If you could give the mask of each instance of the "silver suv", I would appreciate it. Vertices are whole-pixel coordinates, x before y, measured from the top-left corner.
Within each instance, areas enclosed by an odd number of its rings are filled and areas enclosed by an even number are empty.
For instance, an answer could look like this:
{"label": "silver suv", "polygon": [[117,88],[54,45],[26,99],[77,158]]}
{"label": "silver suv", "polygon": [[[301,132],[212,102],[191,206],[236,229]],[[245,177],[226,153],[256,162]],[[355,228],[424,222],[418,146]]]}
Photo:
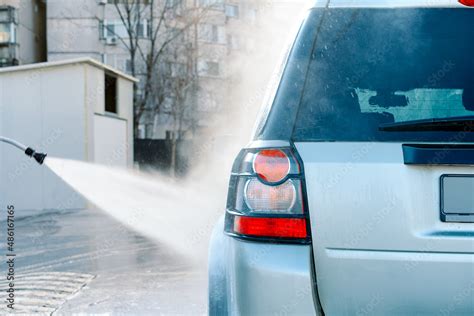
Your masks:
{"label": "silver suv", "polygon": [[324,1],[317,2],[304,20],[281,72],[281,79],[261,117],[252,142],[236,157],[231,176],[225,217],[216,227],[211,241],[209,279],[209,310],[211,315],[474,315],[474,13],[472,0]]}

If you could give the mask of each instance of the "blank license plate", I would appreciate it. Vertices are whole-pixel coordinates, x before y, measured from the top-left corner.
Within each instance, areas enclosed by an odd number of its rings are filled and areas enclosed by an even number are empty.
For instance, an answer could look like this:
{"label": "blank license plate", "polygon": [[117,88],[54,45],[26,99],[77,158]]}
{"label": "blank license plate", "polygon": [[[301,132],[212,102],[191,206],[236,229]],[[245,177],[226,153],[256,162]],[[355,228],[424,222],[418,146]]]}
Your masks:
{"label": "blank license plate", "polygon": [[450,175],[445,175],[441,177],[441,217],[443,221],[450,222],[474,222],[474,176]]}

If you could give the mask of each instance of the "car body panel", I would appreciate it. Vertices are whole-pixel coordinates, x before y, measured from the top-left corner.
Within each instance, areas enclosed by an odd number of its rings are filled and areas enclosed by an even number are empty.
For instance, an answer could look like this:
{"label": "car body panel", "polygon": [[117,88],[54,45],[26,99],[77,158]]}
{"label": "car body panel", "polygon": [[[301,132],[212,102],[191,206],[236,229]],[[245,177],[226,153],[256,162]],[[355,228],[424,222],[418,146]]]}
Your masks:
{"label": "car body panel", "polygon": [[[215,306],[214,302],[210,302],[210,315],[222,315],[217,311],[223,311],[230,315],[318,315],[318,308],[317,301],[313,297],[315,288],[313,284],[312,267],[312,250],[310,245],[304,245],[272,244],[246,241],[225,235],[223,231],[224,221],[222,217],[215,229],[211,241],[209,265],[209,287],[210,299],[214,300],[216,296],[225,297],[226,308],[220,309]],[[221,291],[225,291],[225,295],[219,295]]]}
{"label": "car body panel", "polygon": [[445,223],[440,220],[440,178],[445,174],[474,174],[472,166],[408,166],[404,164],[402,143],[338,143],[297,143],[296,147],[304,163],[319,297],[325,313],[339,315],[351,314],[357,311],[366,311],[368,315],[411,313],[436,314],[448,310],[455,314],[463,314],[474,311],[474,223]]}

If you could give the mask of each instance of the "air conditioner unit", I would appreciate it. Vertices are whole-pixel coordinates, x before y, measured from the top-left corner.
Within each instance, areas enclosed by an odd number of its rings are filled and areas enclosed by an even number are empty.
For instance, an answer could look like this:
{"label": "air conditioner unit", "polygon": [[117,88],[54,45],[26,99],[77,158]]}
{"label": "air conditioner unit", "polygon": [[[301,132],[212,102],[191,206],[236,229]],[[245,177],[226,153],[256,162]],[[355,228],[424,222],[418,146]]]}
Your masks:
{"label": "air conditioner unit", "polygon": [[106,45],[116,45],[118,40],[119,39],[115,36],[111,36],[113,37],[107,37],[106,40]]}
{"label": "air conditioner unit", "polygon": [[109,2],[106,0],[98,0],[98,4],[101,5],[105,5]]}

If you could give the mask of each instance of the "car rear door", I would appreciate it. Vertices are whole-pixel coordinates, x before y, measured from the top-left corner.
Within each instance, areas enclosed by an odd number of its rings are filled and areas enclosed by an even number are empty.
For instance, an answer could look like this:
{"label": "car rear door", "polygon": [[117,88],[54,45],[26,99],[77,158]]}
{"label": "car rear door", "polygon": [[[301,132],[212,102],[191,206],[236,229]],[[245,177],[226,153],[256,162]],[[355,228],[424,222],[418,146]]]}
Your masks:
{"label": "car rear door", "polygon": [[[441,222],[442,179],[447,175],[464,175],[472,185],[474,173],[473,166],[405,165],[401,143],[297,143],[296,147],[304,163],[314,251],[315,266],[319,295],[323,309],[329,315],[359,314],[382,315],[396,314],[465,315],[473,314],[474,309],[474,223]],[[473,196],[473,191],[460,197],[469,203]]]}

